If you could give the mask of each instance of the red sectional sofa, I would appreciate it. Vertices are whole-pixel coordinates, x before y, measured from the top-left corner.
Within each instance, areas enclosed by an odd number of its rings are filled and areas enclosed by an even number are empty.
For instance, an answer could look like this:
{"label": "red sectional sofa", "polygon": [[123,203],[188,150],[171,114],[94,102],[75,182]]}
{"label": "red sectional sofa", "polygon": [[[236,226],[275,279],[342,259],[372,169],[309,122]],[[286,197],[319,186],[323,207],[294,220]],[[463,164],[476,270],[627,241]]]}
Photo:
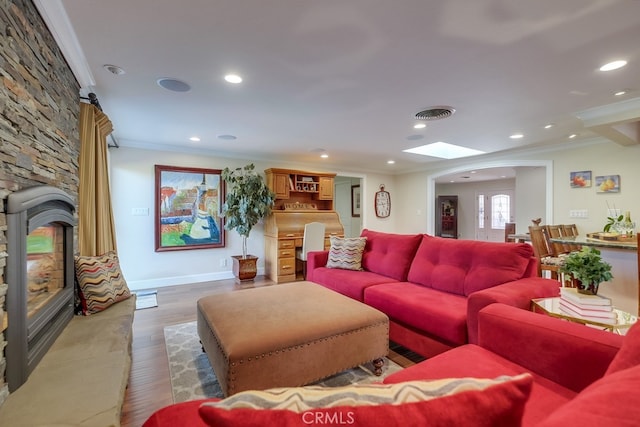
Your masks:
{"label": "red sectional sofa", "polygon": [[390,317],[390,339],[426,357],[435,355],[454,347],[477,341],[477,313],[484,307],[494,302],[500,302],[528,310],[532,298],[559,296],[559,285],[557,281],[537,277],[537,262],[532,247],[528,244],[484,242],[479,241],[448,239],[422,234],[407,235],[377,232],[365,229],[360,236],[367,239],[362,255],[362,271],[327,268],[328,251],[309,253],[307,261],[307,279],[376,308]]}
{"label": "red sectional sofa", "polygon": [[[511,422],[492,425],[517,426],[520,418],[523,426],[555,427],[578,426],[584,427],[637,426],[640,419],[640,325],[634,326],[623,336],[502,304],[492,304],[480,311],[478,318],[478,343],[460,346],[389,376],[383,381],[388,384],[419,380],[433,380],[445,378],[496,378],[502,376],[531,375],[533,382],[522,412],[522,397],[491,394],[484,395],[483,410],[467,402],[448,400],[446,412],[454,415],[454,421],[445,425],[489,426],[487,407],[513,407]],[[199,408],[202,403],[217,399],[184,402],[160,409],[149,418],[143,427],[207,426],[199,414]],[[259,421],[265,418],[264,410],[246,410],[235,415],[229,414],[235,425],[265,425]],[[441,409],[436,413],[428,412],[411,415],[416,417],[413,424],[400,421],[385,425],[442,425],[435,421],[443,414]],[[464,423],[455,423],[455,414],[467,416]],[[477,417],[477,422],[469,421],[469,413]],[[411,411],[412,407],[400,407],[400,411]],[[296,425],[308,425],[302,418]],[[355,425],[364,425],[356,420]]]}
{"label": "red sectional sofa", "polygon": [[470,377],[493,378],[502,375],[516,375],[527,372],[533,376],[534,382],[526,404],[522,421],[523,426],[557,427],[576,426],[636,426],[640,424],[640,324],[634,326],[623,336],[501,304],[492,304],[479,312],[478,343],[458,347],[387,377],[384,383],[396,383],[411,380]]}

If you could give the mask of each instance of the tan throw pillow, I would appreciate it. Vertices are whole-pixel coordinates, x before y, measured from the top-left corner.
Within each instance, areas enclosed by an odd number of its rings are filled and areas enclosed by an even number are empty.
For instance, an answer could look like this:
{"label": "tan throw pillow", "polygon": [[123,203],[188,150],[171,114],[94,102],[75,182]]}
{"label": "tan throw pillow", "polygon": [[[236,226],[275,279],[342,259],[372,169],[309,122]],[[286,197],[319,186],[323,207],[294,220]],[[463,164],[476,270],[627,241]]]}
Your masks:
{"label": "tan throw pillow", "polygon": [[330,236],[330,241],[331,245],[326,266],[328,268],[334,268],[352,270],[362,270],[362,256],[366,243],[366,237],[350,238],[342,238],[334,236]]}
{"label": "tan throw pillow", "polygon": [[131,294],[127,284],[121,272],[118,258],[114,250],[99,256],[75,256],[75,270],[79,288],[79,295],[82,306],[83,315],[88,315],[100,312],[112,305],[118,302],[129,298]]}
{"label": "tan throw pillow", "polygon": [[330,388],[314,386],[268,389],[264,391],[249,391],[236,394],[220,401],[203,403],[199,409],[200,416],[208,425],[219,427],[243,425],[259,425],[298,426],[313,424],[364,426],[382,425],[395,426],[419,425],[432,426],[476,426],[519,425],[532,384],[532,376],[525,373],[514,377],[504,376],[494,379],[459,378],[428,381],[411,381],[394,384],[369,384]]}

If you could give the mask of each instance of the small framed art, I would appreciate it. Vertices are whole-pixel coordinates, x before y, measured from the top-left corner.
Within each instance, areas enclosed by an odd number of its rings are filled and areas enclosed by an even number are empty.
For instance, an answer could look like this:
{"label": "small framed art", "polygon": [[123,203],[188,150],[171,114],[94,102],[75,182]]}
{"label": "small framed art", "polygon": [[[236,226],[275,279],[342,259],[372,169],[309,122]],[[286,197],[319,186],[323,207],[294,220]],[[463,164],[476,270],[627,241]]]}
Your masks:
{"label": "small framed art", "polygon": [[597,193],[616,193],[620,191],[620,175],[607,175],[603,176],[595,176],[595,184],[597,189]]}
{"label": "small framed art", "polygon": [[360,185],[351,185],[351,207],[352,217],[360,217],[361,213],[361,192]]}
{"label": "small framed art", "polygon": [[570,172],[570,188],[584,188],[592,186],[592,171],[578,171],[576,172]]}

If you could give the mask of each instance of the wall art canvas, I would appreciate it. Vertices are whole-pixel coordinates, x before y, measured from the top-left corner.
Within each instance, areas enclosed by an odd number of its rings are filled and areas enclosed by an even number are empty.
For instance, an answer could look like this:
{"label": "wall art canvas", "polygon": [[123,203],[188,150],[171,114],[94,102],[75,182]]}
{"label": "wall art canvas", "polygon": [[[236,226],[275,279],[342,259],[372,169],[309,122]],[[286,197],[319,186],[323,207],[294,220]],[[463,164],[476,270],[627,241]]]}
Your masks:
{"label": "wall art canvas", "polygon": [[607,175],[603,176],[595,176],[595,185],[597,189],[597,193],[616,193],[620,191],[620,175]]}
{"label": "wall art canvas", "polygon": [[156,251],[162,251],[224,247],[225,241],[224,218],[220,215],[225,196],[225,184],[221,177],[221,170],[155,165],[155,235]]}
{"label": "wall art canvas", "polygon": [[570,188],[586,188],[592,186],[592,175],[591,171],[579,171],[575,172],[570,172]]}

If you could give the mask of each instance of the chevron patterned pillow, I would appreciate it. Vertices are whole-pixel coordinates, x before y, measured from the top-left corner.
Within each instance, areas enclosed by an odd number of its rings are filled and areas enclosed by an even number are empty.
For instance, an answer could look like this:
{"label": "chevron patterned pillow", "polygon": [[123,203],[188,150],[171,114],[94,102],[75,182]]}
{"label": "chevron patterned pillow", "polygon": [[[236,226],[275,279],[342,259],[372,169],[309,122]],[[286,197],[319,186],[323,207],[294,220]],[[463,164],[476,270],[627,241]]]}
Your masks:
{"label": "chevron patterned pillow", "polygon": [[512,426],[519,425],[532,384],[532,376],[526,373],[516,376],[502,376],[494,379],[456,378],[425,381],[411,381],[393,384],[377,384],[353,385],[331,388],[316,386],[282,388],[241,392],[220,401],[202,403],[199,409],[199,416],[210,426],[221,427],[243,425],[256,425],[301,426],[314,424],[365,426],[379,425],[392,426],[440,426],[463,425],[486,426],[507,425]]}
{"label": "chevron patterned pillow", "polygon": [[342,238],[334,236],[330,236],[330,248],[326,267],[351,270],[362,270],[362,256],[366,243],[366,237],[350,238]]}
{"label": "chevron patterned pillow", "polygon": [[82,306],[83,315],[88,315],[100,312],[112,305],[118,302],[129,298],[131,294],[127,284],[121,272],[118,258],[114,250],[99,256],[75,256],[75,268],[76,276],[79,287],[79,295]]}

